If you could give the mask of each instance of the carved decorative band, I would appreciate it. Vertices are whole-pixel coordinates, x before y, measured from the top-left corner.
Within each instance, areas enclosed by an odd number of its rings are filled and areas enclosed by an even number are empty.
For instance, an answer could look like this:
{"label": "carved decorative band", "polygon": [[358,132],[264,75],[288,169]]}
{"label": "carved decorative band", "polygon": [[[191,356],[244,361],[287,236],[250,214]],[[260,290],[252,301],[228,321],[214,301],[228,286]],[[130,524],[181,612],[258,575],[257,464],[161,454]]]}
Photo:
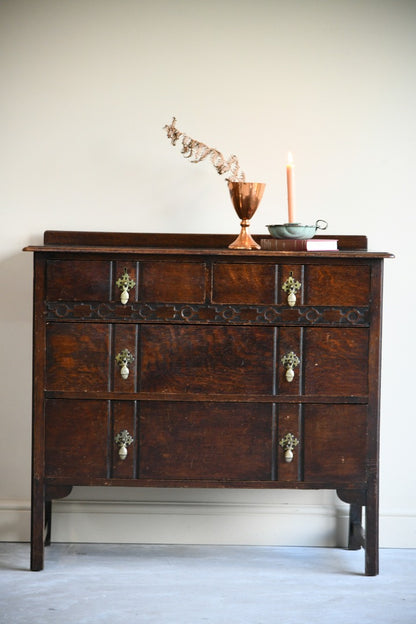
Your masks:
{"label": "carved decorative band", "polygon": [[119,303],[79,302],[47,302],[46,307],[47,320],[73,320],[86,321],[103,320],[111,322],[124,321],[132,321],[140,323],[176,322],[182,323],[212,324],[309,326],[316,325],[369,326],[369,309],[365,307],[331,307],[319,306],[315,307],[301,306],[294,309],[285,306],[271,305],[186,304],[144,303],[133,302],[123,305]]}

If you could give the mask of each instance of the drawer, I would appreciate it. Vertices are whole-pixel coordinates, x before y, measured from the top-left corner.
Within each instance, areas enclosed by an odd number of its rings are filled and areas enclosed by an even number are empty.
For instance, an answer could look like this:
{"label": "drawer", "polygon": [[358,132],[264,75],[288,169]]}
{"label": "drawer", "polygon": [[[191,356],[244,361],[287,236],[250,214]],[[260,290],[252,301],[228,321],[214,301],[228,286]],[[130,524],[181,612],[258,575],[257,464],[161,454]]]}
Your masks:
{"label": "drawer", "polygon": [[154,261],[140,261],[139,270],[139,301],[156,303],[165,302],[190,303],[204,303],[206,296],[206,285],[208,281],[207,265],[203,262],[165,261]]}
{"label": "drawer", "polygon": [[276,368],[277,372],[276,387],[276,395],[292,395],[368,396],[368,369],[369,335],[367,328],[356,328],[318,327],[306,328],[290,327],[278,329],[276,345],[277,353]]}
{"label": "drawer", "polygon": [[288,297],[292,288],[296,297],[295,307],[299,305],[314,306],[368,306],[370,299],[370,267],[366,265],[307,264],[303,265],[295,264],[291,265],[281,264],[279,268],[279,273],[277,301],[284,305],[288,305]]}
{"label": "drawer", "polygon": [[124,304],[128,301],[137,301],[138,295],[138,283],[139,263],[130,261],[90,260],[55,260],[49,259],[46,266],[46,294],[47,301],[70,301],[99,302],[120,301],[124,296]]}
{"label": "drawer", "polygon": [[46,284],[47,300],[52,301],[109,301],[112,297],[112,285],[111,281],[112,267],[110,261],[100,260],[93,260],[89,261],[83,260],[48,260],[46,267]]}
{"label": "drawer", "polygon": [[[341,484],[351,481],[362,482],[366,481],[367,431],[367,406],[342,404],[324,405],[315,404],[301,405],[283,404],[276,406],[277,418],[277,478],[279,482],[302,481],[309,483],[324,483]],[[289,451],[289,460],[285,455]]]}
{"label": "drawer", "polygon": [[[140,404],[134,401],[121,401],[49,399],[46,403],[45,471],[48,478],[71,480],[75,485],[96,479],[129,478],[164,480],[184,479],[207,480],[211,479],[240,480],[270,480],[272,467],[272,406],[265,404],[240,403],[236,404],[153,401]],[[127,456],[121,460],[120,453],[124,431],[128,435],[126,444]]]}
{"label": "drawer", "polygon": [[212,269],[212,302],[222,304],[271,304],[276,303],[276,290],[278,270],[276,264],[250,263],[237,263],[215,262]]}
{"label": "drawer", "polygon": [[167,260],[150,260],[142,259],[136,262],[121,260],[57,260],[48,260],[46,272],[47,301],[93,301],[97,302],[120,301],[123,295],[125,301],[136,301],[154,303],[178,303],[201,304],[208,302],[212,304],[260,305],[288,305],[289,283],[295,283],[296,305],[312,306],[367,306],[370,300],[370,267],[366,265],[304,264],[283,264],[271,262],[237,262],[213,261],[211,270],[210,264],[203,261]]}
{"label": "drawer", "polygon": [[212,479],[241,480],[270,480],[272,465],[272,405],[251,403],[222,403],[160,402],[154,401],[141,404],[140,417],[140,478],[151,479],[208,480]]}
{"label": "drawer", "polygon": [[127,261],[85,260],[48,260],[46,271],[47,301],[95,301],[99,302],[120,301],[123,294],[124,302],[131,301],[168,302],[203,303],[206,296],[206,285],[209,281],[205,262],[166,261],[146,260],[135,262]]}
{"label": "drawer", "polygon": [[365,481],[367,477],[366,472],[367,442],[368,435],[367,424],[367,405],[304,405],[303,410],[303,430],[304,480],[308,482],[325,481],[329,480],[333,483],[344,483],[350,481]]}
{"label": "drawer", "polygon": [[[137,454],[138,444],[136,432],[137,412],[136,401],[124,401],[86,400],[48,399],[45,406],[45,473],[48,478],[57,478],[72,479],[74,484],[86,484],[95,479],[122,478],[134,478],[137,470]],[[119,453],[123,440],[126,440],[127,455],[122,459]]]}
{"label": "drawer", "polygon": [[370,299],[370,267],[367,265],[353,265],[343,264],[342,266],[334,265],[308,265],[305,267],[304,282],[304,303],[307,305],[318,306],[364,306],[369,305]]}
{"label": "drawer", "polygon": [[46,379],[46,390],[59,391],[105,391],[109,389],[110,343],[111,326],[106,324],[49,323],[46,328],[46,352],[47,356]]}
{"label": "drawer", "polygon": [[299,395],[368,396],[368,370],[369,336],[367,328],[333,328],[320,327],[304,328],[292,327],[288,328],[190,325],[75,323],[52,322],[47,324],[46,341],[47,362],[46,377],[46,390],[75,392],[84,391],[104,392],[189,393],[269,395]]}
{"label": "drawer", "polygon": [[303,366],[304,386],[303,391],[305,395],[355,396],[368,396],[368,390],[369,331],[365,328],[335,328],[315,327],[305,329],[303,333]]}
{"label": "drawer", "polygon": [[367,306],[370,299],[370,267],[365,265],[307,264],[241,263],[217,262],[213,264],[213,278],[212,299],[213,303],[232,304],[275,304],[288,305],[288,295],[293,284],[296,297],[296,305],[329,306]]}
{"label": "drawer", "polygon": [[47,323],[46,343],[47,349],[46,391],[96,391],[175,393],[236,393],[271,394],[274,383],[274,328],[151,325],[83,323],[53,323]]}
{"label": "drawer", "polygon": [[87,323],[57,323],[47,323],[46,330],[46,352],[47,356],[46,379],[46,391],[102,391],[135,392],[137,383],[137,354],[138,326],[134,325]]}

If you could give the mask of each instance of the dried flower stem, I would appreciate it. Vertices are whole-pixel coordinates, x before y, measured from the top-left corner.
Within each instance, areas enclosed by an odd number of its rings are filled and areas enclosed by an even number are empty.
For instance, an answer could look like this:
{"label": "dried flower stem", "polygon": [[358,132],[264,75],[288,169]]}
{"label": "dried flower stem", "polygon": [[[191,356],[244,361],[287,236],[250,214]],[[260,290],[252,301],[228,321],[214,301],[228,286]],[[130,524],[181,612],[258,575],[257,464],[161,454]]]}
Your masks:
{"label": "dried flower stem", "polygon": [[205,144],[195,140],[181,132],[175,127],[176,119],[174,116],[170,125],[165,125],[163,129],[167,132],[167,136],[174,147],[179,140],[182,144],[181,153],[193,163],[198,163],[209,157],[214,167],[220,175],[229,172],[230,174],[226,179],[233,182],[245,182],[245,177],[244,172],[241,172],[237,157],[233,155],[226,161],[224,157],[218,150],[209,147]]}

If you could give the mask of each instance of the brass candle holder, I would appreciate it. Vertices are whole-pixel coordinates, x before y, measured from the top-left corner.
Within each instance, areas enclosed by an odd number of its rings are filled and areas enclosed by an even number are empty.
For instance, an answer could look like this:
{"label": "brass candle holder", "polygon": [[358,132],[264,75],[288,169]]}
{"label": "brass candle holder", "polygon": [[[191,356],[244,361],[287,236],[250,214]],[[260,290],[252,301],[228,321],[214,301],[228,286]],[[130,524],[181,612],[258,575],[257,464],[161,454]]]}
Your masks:
{"label": "brass candle holder", "polygon": [[228,187],[235,211],[241,220],[241,230],[238,236],[229,246],[230,249],[260,249],[260,245],[256,243],[247,230],[250,224],[250,220],[255,213],[262,198],[265,187],[265,183],[236,182],[228,181]]}

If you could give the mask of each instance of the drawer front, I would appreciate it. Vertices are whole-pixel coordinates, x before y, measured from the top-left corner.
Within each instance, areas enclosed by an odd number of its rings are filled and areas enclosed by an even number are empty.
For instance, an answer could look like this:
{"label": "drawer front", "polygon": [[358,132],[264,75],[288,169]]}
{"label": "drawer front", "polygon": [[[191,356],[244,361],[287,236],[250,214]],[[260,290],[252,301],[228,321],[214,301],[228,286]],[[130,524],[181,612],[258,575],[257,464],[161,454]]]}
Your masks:
{"label": "drawer front", "polygon": [[212,302],[222,304],[271,304],[276,303],[277,269],[276,264],[236,263],[217,262],[213,264],[212,273],[213,277],[212,284]]}
{"label": "drawer front", "polygon": [[123,303],[135,301],[203,303],[206,296],[206,287],[209,280],[206,263],[202,262],[144,260],[136,262],[128,260],[50,260],[47,262],[46,279],[47,301],[94,301],[99,302],[120,301],[123,290],[128,294]]}
{"label": "drawer front", "polygon": [[[133,401],[78,400],[56,399],[47,399],[45,409],[46,432],[45,437],[45,473],[48,478],[58,478],[72,479],[74,484],[85,484],[94,479],[125,478],[135,478],[137,470],[137,404]],[[122,458],[119,451],[125,439],[126,455]]]}
{"label": "drawer front", "polygon": [[46,389],[53,391],[105,391],[109,389],[110,345],[111,326],[106,324],[52,323],[48,323],[47,327],[46,340],[47,365],[46,372]]}
{"label": "drawer front", "polygon": [[[270,480],[272,468],[272,435],[273,429],[272,406],[263,404],[200,403],[156,401],[147,402],[123,401],[48,399],[45,411],[46,425],[45,454],[47,478],[69,479],[78,484],[95,479],[127,478],[165,480],[207,480],[211,479],[238,480]],[[127,432],[126,456],[123,460],[119,455],[123,442],[123,432]]]}
{"label": "drawer front", "polygon": [[47,323],[46,340],[47,365],[46,374],[46,391],[97,391],[135,392],[137,383],[137,355],[138,327],[134,325],[115,325],[92,323]]}
{"label": "drawer front", "polygon": [[176,325],[153,325],[82,323],[58,323],[47,323],[47,356],[46,391],[95,391],[173,393],[196,393],[252,395],[357,396],[368,396],[368,370],[369,336],[367,328],[295,328]]}
{"label": "drawer front", "polygon": [[342,266],[330,265],[309,265],[305,267],[305,272],[304,281],[305,287],[304,300],[306,305],[321,306],[365,306],[369,304],[370,296],[370,267],[365,265],[347,265],[343,264]]}
{"label": "drawer front", "polygon": [[139,286],[139,266],[137,262],[128,260],[104,260],[97,259],[93,260],[69,259],[62,260],[58,259],[49,259],[46,265],[46,301],[89,302],[103,302],[116,301],[121,302],[123,295],[125,298],[123,303],[137,301]]}
{"label": "drawer front", "polygon": [[48,479],[64,479],[80,485],[103,479],[136,479],[144,481],[195,480],[292,482],[344,484],[350,482],[365,482],[368,450],[367,405],[292,404],[236,403],[223,402],[149,401],[145,402],[65,399],[47,399],[45,409],[45,474]]}
{"label": "drawer front", "polygon": [[277,418],[277,478],[279,482],[302,481],[309,483],[323,483],[344,484],[350,481],[361,482],[366,481],[367,433],[367,406],[338,404],[328,405],[319,404],[299,405],[282,404],[276,406]]}
{"label": "drawer front", "polygon": [[291,327],[278,329],[276,346],[277,352],[276,368],[277,372],[276,394],[280,395],[329,396],[351,396],[368,397],[368,373],[369,333],[367,328],[330,328],[322,327],[304,328]]}
{"label": "drawer front", "polygon": [[270,480],[272,465],[272,407],[266,404],[224,403],[151,402],[142,404],[140,414],[140,434],[141,438],[140,459],[140,476],[144,479],[152,479],[207,480],[211,479],[244,480]]}
{"label": "drawer front", "polygon": [[47,356],[46,391],[95,391],[175,393],[201,393],[272,394],[274,383],[274,328],[255,328],[146,325],[141,328],[135,325],[86,323],[47,323]]}
{"label": "drawer front", "polygon": [[139,301],[159,303],[167,302],[190,303],[203,303],[205,299],[208,274],[206,264],[202,262],[166,261],[140,261],[139,266]]}
{"label": "drawer front", "polygon": [[334,483],[344,483],[350,481],[366,481],[366,473],[367,441],[368,436],[367,423],[367,405],[305,405],[303,409],[304,436],[304,480],[308,482],[324,481],[328,480]]}
{"label": "drawer front", "polygon": [[268,263],[234,263],[217,261],[213,264],[212,275],[212,302],[220,304],[276,304],[287,306],[290,289],[294,290],[296,300],[293,308],[300,305],[313,306],[368,306],[370,298],[370,267],[365,265],[304,264]]}
{"label": "drawer front", "polygon": [[108,471],[108,454],[107,450],[108,438],[108,407],[105,401],[87,401],[47,400],[45,410],[46,433],[45,440],[45,473],[47,477],[62,477],[78,479],[87,478],[106,478]]}
{"label": "drawer front", "polygon": [[347,396],[351,395],[368,396],[368,374],[369,334],[366,328],[317,328],[306,328],[303,333],[303,355],[304,395],[313,395]]}
{"label": "drawer front", "polygon": [[47,300],[52,301],[107,301],[111,300],[112,291],[111,276],[112,272],[111,262],[103,260],[48,260],[46,267],[46,284]]}
{"label": "drawer front", "polygon": [[211,261],[176,259],[160,260],[143,258],[137,261],[123,260],[48,260],[46,273],[47,301],[120,302],[123,292],[128,295],[123,302],[162,303],[176,303],[248,306],[257,305],[276,305],[287,306],[290,283],[295,285],[296,300],[294,307],[301,305],[322,307],[335,306],[367,307],[370,300],[370,267],[366,265],[308,264],[289,264],[271,261],[267,262],[234,262],[218,260]]}

